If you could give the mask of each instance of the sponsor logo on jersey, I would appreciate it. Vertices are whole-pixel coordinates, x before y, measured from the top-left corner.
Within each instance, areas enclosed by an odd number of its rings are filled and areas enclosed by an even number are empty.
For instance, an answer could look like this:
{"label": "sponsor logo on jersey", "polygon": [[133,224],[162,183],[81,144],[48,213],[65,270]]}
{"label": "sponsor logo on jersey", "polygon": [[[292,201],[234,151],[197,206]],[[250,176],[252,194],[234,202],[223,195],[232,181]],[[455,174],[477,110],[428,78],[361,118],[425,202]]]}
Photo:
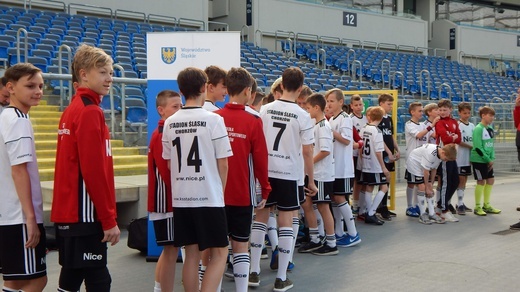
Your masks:
{"label": "sponsor logo on jersey", "polygon": [[85,253],[83,255],[83,260],[90,261],[99,261],[103,259],[103,256],[101,254]]}

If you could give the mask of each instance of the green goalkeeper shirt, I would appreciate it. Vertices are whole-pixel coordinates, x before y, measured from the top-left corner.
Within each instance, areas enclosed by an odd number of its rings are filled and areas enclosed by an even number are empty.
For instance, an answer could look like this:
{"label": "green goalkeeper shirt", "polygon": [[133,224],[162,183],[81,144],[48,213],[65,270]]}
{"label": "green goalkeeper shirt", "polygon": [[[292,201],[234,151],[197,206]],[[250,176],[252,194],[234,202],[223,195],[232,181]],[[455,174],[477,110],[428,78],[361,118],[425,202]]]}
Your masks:
{"label": "green goalkeeper shirt", "polygon": [[473,147],[471,151],[470,160],[472,162],[483,163],[487,163],[491,162],[495,160],[494,139],[494,132],[492,126],[485,126],[480,122],[475,128],[473,132]]}

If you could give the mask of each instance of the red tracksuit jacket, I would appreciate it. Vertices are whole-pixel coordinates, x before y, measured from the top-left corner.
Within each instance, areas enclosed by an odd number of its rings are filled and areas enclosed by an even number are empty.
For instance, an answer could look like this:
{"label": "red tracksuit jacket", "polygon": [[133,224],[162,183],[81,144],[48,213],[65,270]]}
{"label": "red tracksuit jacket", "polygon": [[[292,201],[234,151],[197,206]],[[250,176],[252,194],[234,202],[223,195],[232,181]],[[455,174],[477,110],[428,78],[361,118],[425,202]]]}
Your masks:
{"label": "red tracksuit jacket", "polygon": [[162,137],[164,122],[164,120],[159,120],[158,127],[153,133],[150,142],[148,154],[148,212],[164,213],[173,212],[172,202],[171,181],[170,171],[168,167],[168,162],[162,158],[162,153],[163,149],[162,142]]}

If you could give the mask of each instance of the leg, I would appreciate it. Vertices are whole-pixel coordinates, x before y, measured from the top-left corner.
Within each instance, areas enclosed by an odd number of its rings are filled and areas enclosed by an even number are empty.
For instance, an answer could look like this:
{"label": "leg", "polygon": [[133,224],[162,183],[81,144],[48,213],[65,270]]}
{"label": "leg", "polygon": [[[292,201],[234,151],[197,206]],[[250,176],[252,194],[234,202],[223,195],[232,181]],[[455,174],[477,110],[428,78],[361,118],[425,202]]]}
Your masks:
{"label": "leg", "polygon": [[161,291],[164,292],[168,292],[173,291],[174,286],[175,274],[176,261],[178,256],[178,248],[172,245],[164,246],[163,250],[159,258],[157,267],[161,269],[156,269],[156,280],[160,283]]}
{"label": "leg", "polygon": [[15,289],[15,291],[34,292],[42,292],[45,287],[47,283],[47,276],[43,276],[35,279],[27,280],[8,280],[4,281],[4,287],[12,289]]}
{"label": "leg", "polygon": [[201,292],[210,292],[216,291],[221,281],[225,268],[226,259],[227,259],[228,250],[227,246],[225,247],[221,247],[209,248],[210,258],[201,286]]}
{"label": "leg", "polygon": [[260,261],[261,253],[267,228],[267,223],[269,216],[270,211],[267,207],[256,211],[256,215],[255,220],[252,225],[251,238],[250,242],[251,250],[251,273],[260,274]]}
{"label": "leg", "polygon": [[185,261],[183,266],[183,270],[182,279],[185,292],[199,292],[198,277],[198,267],[200,260],[200,252],[196,243],[191,245],[185,246],[186,256]]}
{"label": "leg", "polygon": [[248,252],[248,242],[241,242],[231,239],[231,244],[233,251],[233,270],[235,283],[235,287],[237,292],[246,292],[248,289],[248,282],[250,263],[250,258]]}
{"label": "leg", "polygon": [[283,282],[286,278],[286,269],[289,263],[292,250],[293,242],[293,238],[292,217],[293,211],[285,211],[279,210],[278,219],[278,223],[280,231],[279,240],[279,245],[278,252],[279,250],[278,263],[278,267],[277,278],[280,278]]}
{"label": "leg", "polygon": [[82,269],[70,269],[62,267],[60,272],[59,281],[59,288],[66,291],[79,291],[82,283],[85,277],[84,270]]}
{"label": "leg", "polygon": [[109,292],[111,285],[111,277],[108,269],[105,265],[105,267],[93,268],[85,268],[85,281],[86,291],[91,292]]}

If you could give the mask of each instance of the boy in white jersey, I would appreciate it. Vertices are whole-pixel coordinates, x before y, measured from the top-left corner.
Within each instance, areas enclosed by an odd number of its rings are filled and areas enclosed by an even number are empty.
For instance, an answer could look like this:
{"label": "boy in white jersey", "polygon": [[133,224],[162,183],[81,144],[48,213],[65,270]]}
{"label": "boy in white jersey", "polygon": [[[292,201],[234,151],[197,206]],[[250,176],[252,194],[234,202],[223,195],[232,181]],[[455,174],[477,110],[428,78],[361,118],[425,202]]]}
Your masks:
{"label": "boy in white jersey", "polygon": [[43,291],[47,281],[45,260],[46,256],[45,232],[43,226],[43,204],[37,163],[36,159],[33,128],[28,115],[30,108],[38,105],[42,95],[43,81],[41,70],[28,63],[19,63],[6,70],[4,78],[6,82],[5,86],[10,96],[10,105],[1,112],[0,119],[0,183],[2,190],[0,198],[0,267],[3,274],[4,285],[2,291]]}
{"label": "boy in white jersey", "polygon": [[459,178],[459,185],[457,189],[457,194],[458,202],[456,206],[457,214],[460,215],[464,215],[468,212],[472,212],[472,210],[465,205],[463,200],[468,176],[472,174],[471,170],[470,155],[472,147],[473,131],[475,129],[475,125],[469,121],[471,114],[471,104],[464,102],[458,104],[459,121],[458,122],[461,133],[461,141],[459,145],[457,145],[457,162]]}
{"label": "boy in white jersey", "polygon": [[423,123],[426,129],[429,125],[432,129],[425,135],[426,137],[426,143],[436,144],[436,142],[435,123],[432,127],[433,122],[437,120],[437,122],[440,118],[438,111],[438,105],[435,103],[430,103],[423,107],[424,114],[426,115],[426,119]]}
{"label": "boy in white jersey", "polygon": [[216,291],[224,272],[227,254],[228,238],[227,226],[223,194],[227,178],[227,157],[231,156],[232,152],[227,132],[222,117],[201,108],[206,92],[207,75],[201,70],[193,67],[189,67],[181,71],[177,78],[180,90],[185,97],[186,103],[184,107],[165,121],[163,135],[163,159],[170,161],[170,166],[172,186],[172,202],[174,210],[174,244],[178,247],[185,246],[186,254],[182,279],[186,291],[198,291],[198,268],[201,251],[209,249],[210,259],[201,286],[201,291]]}
{"label": "boy in white jersey", "polygon": [[[408,175],[407,181],[416,185],[418,190],[417,195],[418,195],[420,212],[419,222],[423,224],[429,225],[433,222],[440,224],[445,223],[444,219],[435,213],[434,209],[433,186],[432,186],[435,176],[437,168],[442,161],[451,161],[456,159],[456,148],[454,144],[449,144],[441,148],[435,144],[424,144],[408,153],[406,164]],[[425,200],[427,201],[428,209],[428,214],[426,211]]]}
{"label": "boy in white jersey", "polygon": [[[365,196],[367,210],[359,210],[367,212],[364,214],[366,224],[384,225],[384,221],[378,219],[375,215],[377,209],[383,198],[388,190],[388,184],[390,173],[383,160],[383,153],[385,150],[382,131],[377,127],[386,113],[381,106],[368,108],[367,113],[368,122],[360,133],[363,140],[363,147],[360,151],[360,155],[361,161],[358,162],[358,167],[361,171],[360,182],[366,187]],[[373,200],[371,195],[375,185],[379,185],[379,190]]]}
{"label": "boy in white jersey", "polygon": [[[405,123],[405,137],[407,154],[409,154],[415,149],[426,143],[427,135],[434,127],[439,118],[434,119],[431,125],[425,126],[425,123],[420,123],[420,119],[422,118],[423,112],[422,104],[418,102],[412,102],[409,106],[409,112],[411,115],[411,119]],[[405,178],[408,182],[406,193],[407,197],[407,204],[406,215],[412,217],[419,217],[420,212],[417,202],[417,194],[414,195],[414,190],[416,183],[414,183],[414,177],[407,171],[405,171]]]}
{"label": "boy in white jersey", "polygon": [[[358,95],[352,95],[350,102],[350,106],[351,116],[353,124],[353,130],[359,134],[363,127],[366,125],[367,121],[366,116],[363,115],[364,104],[362,98]],[[364,190],[362,190],[362,185],[358,181],[360,177],[361,172],[357,169],[357,165],[359,150],[354,148],[353,152],[354,166],[355,176],[353,188],[353,210],[359,214],[359,209],[364,207],[364,197],[361,196],[364,195]]]}
{"label": "boy in white jersey", "polygon": [[203,108],[209,111],[215,111],[221,109],[216,104],[216,102],[223,102],[227,93],[227,89],[225,83],[225,77],[227,72],[223,69],[217,66],[212,65],[207,67],[204,71],[208,78],[206,97],[203,106]]}
{"label": "boy in white jersey", "polygon": [[[309,114],[299,107],[295,101],[302,89],[304,77],[303,72],[298,68],[291,67],[285,70],[282,76],[282,86],[283,93],[281,98],[263,106],[260,113],[263,123],[269,155],[268,159],[269,171],[269,178],[272,189],[266,205],[268,207],[276,205],[278,209],[279,240],[278,247],[279,252],[277,277],[275,282],[274,291],[285,291],[293,287],[293,283],[287,277],[286,267],[288,266],[293,247],[293,230],[292,225],[293,211],[299,209],[300,205],[298,195],[298,181],[301,175],[298,168],[301,149],[303,155],[305,172],[309,177],[308,191],[311,196],[317,192],[314,180],[312,144],[314,143],[313,126]],[[251,243],[260,243],[263,238],[265,227],[269,214],[268,209],[257,210],[256,220],[253,224],[253,229]]]}
{"label": "boy in white jersey", "polygon": [[[354,175],[353,146],[359,147],[353,140],[353,130],[352,119],[347,113],[343,111],[344,97],[343,93],[340,89],[334,88],[326,92],[327,107],[331,116],[329,120],[333,133],[334,143],[334,162],[335,174],[333,204],[332,208],[335,222],[335,230],[337,238],[337,245],[341,247],[346,247],[353,246],[361,242],[359,235],[356,228],[352,210],[347,199],[352,192],[352,187]],[[342,218],[347,226],[347,235],[344,231]]]}

